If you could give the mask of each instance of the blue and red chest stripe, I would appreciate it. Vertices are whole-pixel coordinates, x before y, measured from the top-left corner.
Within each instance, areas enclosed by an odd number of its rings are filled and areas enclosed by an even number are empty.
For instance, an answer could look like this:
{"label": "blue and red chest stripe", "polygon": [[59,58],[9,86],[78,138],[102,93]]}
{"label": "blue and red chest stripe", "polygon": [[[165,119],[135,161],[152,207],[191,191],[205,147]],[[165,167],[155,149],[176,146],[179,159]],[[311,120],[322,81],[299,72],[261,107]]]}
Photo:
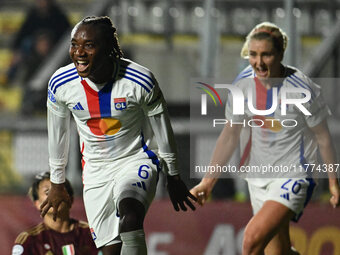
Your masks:
{"label": "blue and red chest stripe", "polygon": [[83,85],[86,96],[87,103],[90,116],[90,119],[86,122],[93,134],[98,135],[114,135],[119,131],[121,127],[121,123],[118,119],[112,118],[112,103],[111,97],[113,85],[113,80],[107,83],[101,90],[97,92],[90,87],[86,81],[87,80],[82,80],[81,83]]}
{"label": "blue and red chest stripe", "polygon": [[90,87],[86,81],[87,80],[82,80],[81,83],[83,85],[86,96],[88,107],[88,108],[91,118],[103,118],[110,117],[112,116],[111,109],[111,96],[113,84],[113,81],[108,82],[101,90],[97,92]]}

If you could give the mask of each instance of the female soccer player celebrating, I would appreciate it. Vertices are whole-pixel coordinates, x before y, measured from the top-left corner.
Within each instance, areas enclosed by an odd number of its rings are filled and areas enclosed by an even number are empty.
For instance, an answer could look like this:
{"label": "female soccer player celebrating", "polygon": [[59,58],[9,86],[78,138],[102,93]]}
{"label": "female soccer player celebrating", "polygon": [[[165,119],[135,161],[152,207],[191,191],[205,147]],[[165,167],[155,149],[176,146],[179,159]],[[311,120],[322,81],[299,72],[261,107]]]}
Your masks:
{"label": "female soccer player celebrating", "polygon": [[[115,28],[108,17],[87,17],[77,24],[72,31],[69,53],[73,63],[57,70],[50,80],[48,88],[48,128],[49,150],[52,186],[47,198],[41,207],[43,216],[52,206],[55,213],[62,202],[69,203],[69,198],[63,184],[65,180],[65,168],[68,153],[70,113],[72,113],[78,128],[82,156],[84,189],[83,194],[86,212],[93,239],[97,247],[101,247],[104,255],[113,254],[142,255],[147,254],[143,226],[144,217],[155,193],[161,161],[168,176],[168,186],[169,194],[175,210],[187,210],[186,205],[195,209],[188,197],[194,198],[180,179],[174,138],[166,108],[166,104],[156,80],[150,70],[125,58],[119,46]],[[148,146],[153,131],[158,145],[160,159]]]}
{"label": "female soccer player celebrating", "polygon": [[[286,174],[282,173],[261,178],[253,178],[260,175],[247,176],[248,184],[254,215],[247,225],[244,233],[243,248],[243,255],[257,254],[276,255],[299,254],[291,246],[289,234],[289,222],[293,219],[297,220],[301,215],[304,208],[311,196],[315,183],[309,174],[309,163],[317,164],[317,148],[318,146],[325,168],[335,167],[336,156],[326,119],[329,113],[328,109],[322,98],[320,87],[314,83],[300,71],[294,67],[286,66],[281,63],[287,44],[287,36],[280,28],[270,22],[265,22],[256,26],[248,35],[241,52],[242,57],[249,59],[249,66],[239,74],[234,83],[237,88],[243,91],[245,115],[233,115],[232,98],[228,98],[228,102],[226,106],[226,117],[229,121],[220,134],[211,161],[211,165],[225,165],[229,160],[234,150],[238,145],[243,122],[251,121],[253,127],[257,122],[258,126],[251,128],[251,134],[248,146],[250,150],[248,165],[258,167],[261,172],[261,166],[292,166],[292,172]],[[218,176],[209,172],[190,192],[197,197],[200,204],[204,204],[215,184]],[[329,171],[329,187],[331,194],[330,202],[334,208],[339,204],[339,187],[337,177]],[[310,100],[299,107],[287,104],[286,109],[281,109],[280,105],[273,107],[275,98],[284,100],[285,94],[289,99],[302,100],[311,94]],[[251,102],[254,108],[262,112],[267,110],[266,115],[254,114],[254,109],[246,108]],[[284,126],[279,120],[288,119],[295,125]]]}

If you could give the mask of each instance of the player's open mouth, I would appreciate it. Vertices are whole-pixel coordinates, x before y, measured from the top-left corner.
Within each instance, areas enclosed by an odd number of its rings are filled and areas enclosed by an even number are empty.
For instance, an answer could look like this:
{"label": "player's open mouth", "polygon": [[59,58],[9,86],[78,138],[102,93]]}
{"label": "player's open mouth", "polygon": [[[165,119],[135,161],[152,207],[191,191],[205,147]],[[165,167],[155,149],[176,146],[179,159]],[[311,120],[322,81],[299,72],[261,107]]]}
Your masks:
{"label": "player's open mouth", "polygon": [[264,68],[256,68],[256,72],[257,76],[262,77],[267,77],[268,73],[268,69]]}
{"label": "player's open mouth", "polygon": [[76,61],[76,65],[78,72],[84,72],[87,68],[89,64],[89,62],[87,61]]}

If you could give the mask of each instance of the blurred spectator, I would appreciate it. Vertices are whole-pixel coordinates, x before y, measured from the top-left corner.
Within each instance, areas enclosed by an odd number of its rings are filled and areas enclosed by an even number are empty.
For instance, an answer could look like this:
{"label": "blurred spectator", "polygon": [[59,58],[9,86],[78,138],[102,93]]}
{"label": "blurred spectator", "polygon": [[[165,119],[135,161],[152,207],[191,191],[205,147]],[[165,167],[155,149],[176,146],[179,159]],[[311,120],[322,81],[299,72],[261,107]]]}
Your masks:
{"label": "blurred spectator", "polygon": [[23,59],[21,64],[22,70],[23,92],[23,96],[21,108],[21,114],[29,114],[33,113],[37,111],[41,111],[41,105],[44,105],[47,99],[46,97],[45,88],[41,91],[32,91],[30,87],[25,84],[25,82],[30,80],[30,78],[39,68],[47,55],[51,50],[53,46],[52,34],[48,31],[38,31],[33,39],[33,43],[32,48],[29,55],[24,59]]}
{"label": "blurred spectator", "polygon": [[15,36],[12,45],[13,56],[11,62],[7,75],[7,83],[12,83],[16,81],[20,84],[27,84],[27,82],[34,74],[44,59],[48,51],[52,49],[58,42],[65,32],[70,28],[70,24],[66,16],[63,11],[54,0],[35,0],[34,5],[30,8],[22,25],[18,32]]}
{"label": "blurred spectator", "polygon": [[13,42],[12,47],[13,53],[13,57],[8,77],[10,82],[14,77],[17,69],[21,61],[28,55],[30,55],[30,52],[34,43],[34,37],[37,31],[42,30],[50,31],[52,36],[52,44],[55,45],[65,32],[66,30],[70,28],[70,24],[66,16],[63,12],[61,8],[56,4],[54,0],[36,0],[34,5],[30,8],[24,21],[20,29],[16,35]]}

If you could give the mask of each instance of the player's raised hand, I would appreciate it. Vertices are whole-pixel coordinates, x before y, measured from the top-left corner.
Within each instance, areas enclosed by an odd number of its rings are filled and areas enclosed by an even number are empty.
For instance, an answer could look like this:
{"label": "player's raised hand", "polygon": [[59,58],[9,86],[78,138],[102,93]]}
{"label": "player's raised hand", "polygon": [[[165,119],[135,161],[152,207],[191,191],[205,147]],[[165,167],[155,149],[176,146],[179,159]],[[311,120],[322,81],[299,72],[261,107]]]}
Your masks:
{"label": "player's raised hand", "polygon": [[65,184],[57,184],[51,183],[51,189],[49,190],[48,195],[45,201],[41,204],[40,209],[41,216],[43,217],[47,214],[51,207],[52,209],[53,207],[53,213],[52,211],[53,216],[53,220],[56,221],[59,207],[60,207],[62,203],[66,203],[69,207],[72,204],[71,199],[64,185]]}
{"label": "player's raised hand", "polygon": [[339,181],[335,178],[336,179],[330,179],[329,182],[329,188],[331,196],[330,201],[330,202],[334,209],[335,208],[340,205],[340,190],[338,182]]}
{"label": "player's raised hand", "polygon": [[167,187],[170,198],[171,201],[175,210],[178,211],[180,210],[187,211],[187,207],[185,206],[189,206],[192,210],[195,210],[195,207],[191,201],[191,200],[196,201],[197,199],[190,193],[185,184],[181,179],[179,175],[175,175],[177,176],[167,176]]}

